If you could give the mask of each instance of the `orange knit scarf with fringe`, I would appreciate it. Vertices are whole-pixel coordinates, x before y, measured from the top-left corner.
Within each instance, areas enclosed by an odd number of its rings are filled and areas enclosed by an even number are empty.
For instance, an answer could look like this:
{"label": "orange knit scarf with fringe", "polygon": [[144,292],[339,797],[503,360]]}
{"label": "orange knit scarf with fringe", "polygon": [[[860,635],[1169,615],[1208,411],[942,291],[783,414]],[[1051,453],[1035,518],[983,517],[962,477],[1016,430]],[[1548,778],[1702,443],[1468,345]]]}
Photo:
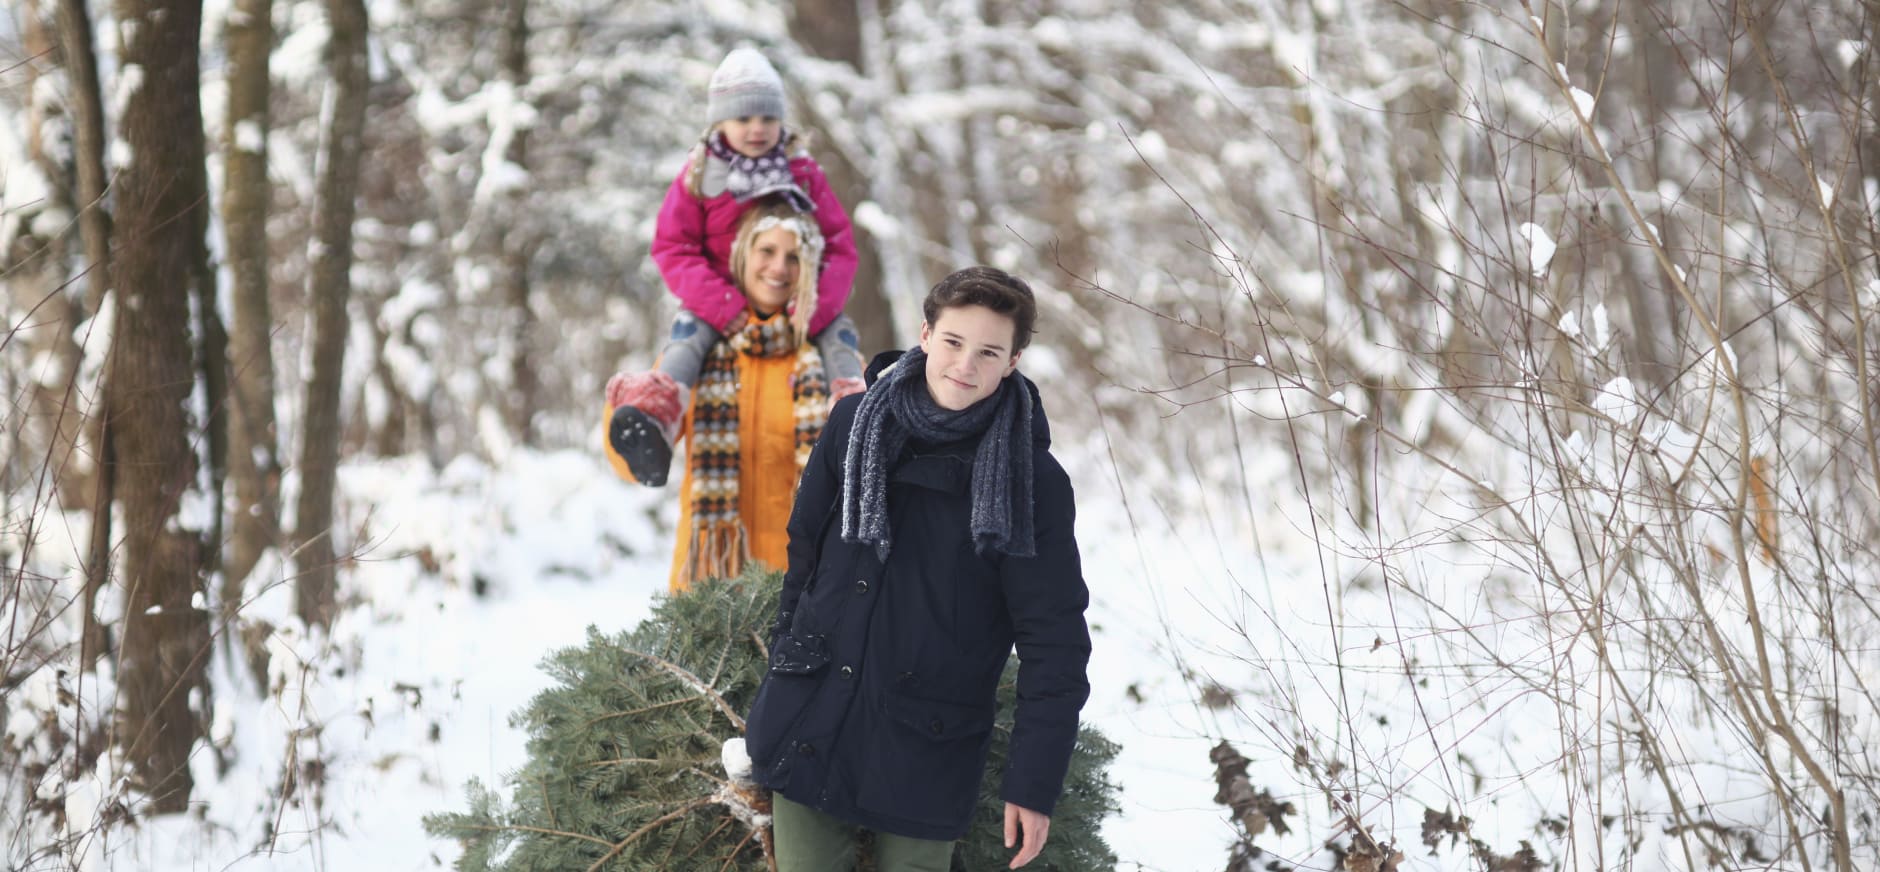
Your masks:
{"label": "orange knit scarf with fringe", "polygon": [[774,357],[795,355],[791,377],[794,417],[795,472],[799,478],[827,418],[830,392],[822,360],[813,343],[798,342],[789,318],[780,315],[757,321],[746,312],[742,326],[735,326],[724,340],[714,345],[704,364],[694,396],[688,467],[691,477],[691,537],[687,558],[687,577],[694,580],[736,577],[750,559],[748,537],[740,511],[739,356]]}

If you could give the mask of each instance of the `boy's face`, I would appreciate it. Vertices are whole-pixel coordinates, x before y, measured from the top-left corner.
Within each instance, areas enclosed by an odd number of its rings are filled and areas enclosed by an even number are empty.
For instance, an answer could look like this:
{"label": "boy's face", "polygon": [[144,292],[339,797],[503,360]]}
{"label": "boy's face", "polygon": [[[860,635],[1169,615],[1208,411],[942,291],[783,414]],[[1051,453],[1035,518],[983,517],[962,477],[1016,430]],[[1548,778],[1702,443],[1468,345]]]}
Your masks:
{"label": "boy's face", "polygon": [[1021,352],[1012,351],[1017,329],[1012,318],[982,306],[973,305],[942,309],[933,323],[922,325],[920,346],[927,355],[925,376],[929,392],[938,406],[951,411],[963,410],[988,397],[998,388],[1001,380],[1015,369]]}
{"label": "boy's face", "polygon": [[781,134],[781,121],[773,116],[745,116],[734,119],[728,119],[720,123],[720,129],[732,149],[747,157],[756,158],[767,153],[777,145]]}

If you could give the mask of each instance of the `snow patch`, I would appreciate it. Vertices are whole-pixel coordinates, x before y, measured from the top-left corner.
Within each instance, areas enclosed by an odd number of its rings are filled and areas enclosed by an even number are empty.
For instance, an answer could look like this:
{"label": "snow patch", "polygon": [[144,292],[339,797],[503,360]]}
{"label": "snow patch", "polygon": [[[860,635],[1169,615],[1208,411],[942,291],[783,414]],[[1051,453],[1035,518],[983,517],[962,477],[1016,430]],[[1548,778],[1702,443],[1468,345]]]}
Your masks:
{"label": "snow patch", "polygon": [[1837,58],[1843,67],[1850,68],[1859,62],[1860,57],[1866,50],[1866,42],[1856,40],[1841,40],[1835,47]]}
{"label": "snow patch", "polygon": [[237,123],[233,131],[233,144],[237,150],[251,154],[259,155],[265,152],[266,142],[265,127],[253,119],[245,119]]}
{"label": "snow patch", "polygon": [[1639,401],[1633,384],[1628,378],[1621,376],[1611,380],[1596,391],[1592,404],[1595,410],[1612,419],[1620,425],[1629,427],[1644,413],[1644,407]]}
{"label": "snow patch", "polygon": [[1569,92],[1580,117],[1588,120],[1592,120],[1596,99],[1587,92],[1577,87],[1570,87]]}
{"label": "snow patch", "polygon": [[1568,458],[1577,466],[1585,468],[1591,455],[1591,446],[1580,430],[1573,430],[1566,439],[1563,448]]}
{"label": "snow patch", "polygon": [[1694,457],[1699,444],[1697,435],[1670,421],[1658,421],[1646,436],[1646,440],[1654,449],[1654,453],[1670,479],[1675,480],[1682,478]]}
{"label": "snow patch", "polygon": [[1557,250],[1557,245],[1544,228],[1530,222],[1521,224],[1518,229],[1518,234],[1529,243],[1529,269],[1532,275],[1539,277],[1545,276],[1552,258]]}
{"label": "snow patch", "polygon": [[872,200],[865,200],[858,204],[852,212],[852,220],[878,239],[888,240],[898,238],[901,231],[900,223],[878,204]]}

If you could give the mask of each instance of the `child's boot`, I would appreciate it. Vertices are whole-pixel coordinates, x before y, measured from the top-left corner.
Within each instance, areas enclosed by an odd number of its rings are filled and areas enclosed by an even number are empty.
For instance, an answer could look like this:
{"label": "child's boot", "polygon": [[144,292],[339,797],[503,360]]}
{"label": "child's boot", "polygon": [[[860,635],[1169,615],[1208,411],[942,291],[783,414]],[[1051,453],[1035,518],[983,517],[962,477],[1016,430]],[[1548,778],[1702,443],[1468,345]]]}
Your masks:
{"label": "child's boot", "polygon": [[653,487],[664,486],[669,475],[674,443],[684,410],[686,389],[665,372],[655,370],[643,373],[618,373],[609,380],[606,388],[607,400],[613,411],[609,417],[608,438],[613,451],[622,459],[636,482]]}

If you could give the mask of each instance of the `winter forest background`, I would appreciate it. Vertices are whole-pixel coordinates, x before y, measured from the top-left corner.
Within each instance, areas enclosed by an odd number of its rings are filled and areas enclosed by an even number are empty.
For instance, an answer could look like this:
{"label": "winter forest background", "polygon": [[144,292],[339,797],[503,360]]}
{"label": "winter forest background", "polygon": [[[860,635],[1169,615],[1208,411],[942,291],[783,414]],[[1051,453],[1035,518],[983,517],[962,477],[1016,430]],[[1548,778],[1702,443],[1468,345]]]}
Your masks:
{"label": "winter forest background", "polygon": [[[8,869],[436,868],[457,850],[418,831],[417,816],[459,806],[467,776],[498,784],[522,751],[502,722],[542,684],[534,664],[588,625],[631,627],[663,586],[673,499],[609,481],[597,451],[602,382],[616,369],[648,366],[673,307],[646,255],[658,201],[699,132],[705,80],[728,47],[750,42],[772,57],[858,231],[863,263],[851,308],[870,351],[911,341],[924,289],[952,268],[983,261],[1020,273],[1040,292],[1042,331],[1022,366],[1039,383],[1077,490],[1098,649],[1089,719],[1120,743],[1124,809],[1104,831],[1128,869],[1859,869],[1880,866],[1880,614],[1869,595],[1880,569],[1880,16],[1855,0],[1384,2],[1380,0],[853,0],[653,2],[638,0],[7,0],[0,44],[0,849]],[[1248,759],[1247,783],[1216,798],[1211,748],[1224,739]]]}

